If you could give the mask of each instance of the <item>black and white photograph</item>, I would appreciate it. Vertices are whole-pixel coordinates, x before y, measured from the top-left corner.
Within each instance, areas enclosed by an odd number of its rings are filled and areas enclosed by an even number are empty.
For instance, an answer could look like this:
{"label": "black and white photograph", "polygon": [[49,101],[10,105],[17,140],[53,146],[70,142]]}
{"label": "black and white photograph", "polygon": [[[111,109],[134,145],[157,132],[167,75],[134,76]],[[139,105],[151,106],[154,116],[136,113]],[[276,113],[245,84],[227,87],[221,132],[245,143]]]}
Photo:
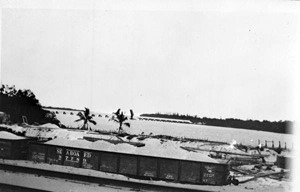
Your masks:
{"label": "black and white photograph", "polygon": [[300,21],[300,2],[284,0],[92,0],[51,0],[47,1],[33,0],[0,0],[0,192],[42,192],[46,191],[61,192],[124,192],[129,191],[156,192],[291,192],[300,189],[297,159],[300,145],[298,140],[299,101]]}

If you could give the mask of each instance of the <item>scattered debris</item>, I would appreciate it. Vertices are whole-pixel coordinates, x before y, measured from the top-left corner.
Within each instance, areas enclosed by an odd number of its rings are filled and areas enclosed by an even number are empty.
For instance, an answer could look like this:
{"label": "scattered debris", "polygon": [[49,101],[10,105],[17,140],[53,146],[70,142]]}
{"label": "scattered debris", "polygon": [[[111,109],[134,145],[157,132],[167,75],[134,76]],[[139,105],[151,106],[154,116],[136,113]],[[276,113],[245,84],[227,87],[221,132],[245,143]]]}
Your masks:
{"label": "scattered debris", "polygon": [[85,140],[93,142],[101,140],[111,143],[116,144],[126,143],[137,147],[141,147],[145,146],[145,143],[135,142],[130,142],[115,140],[105,139],[101,138],[91,137],[84,136],[83,139],[85,139]]}

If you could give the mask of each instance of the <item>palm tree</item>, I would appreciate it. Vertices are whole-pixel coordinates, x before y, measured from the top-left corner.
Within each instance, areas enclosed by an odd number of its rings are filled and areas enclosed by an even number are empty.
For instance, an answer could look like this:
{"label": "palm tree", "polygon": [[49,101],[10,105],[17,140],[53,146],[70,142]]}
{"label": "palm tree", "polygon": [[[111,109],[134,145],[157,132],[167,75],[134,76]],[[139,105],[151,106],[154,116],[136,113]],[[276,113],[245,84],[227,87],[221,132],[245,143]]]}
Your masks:
{"label": "palm tree", "polygon": [[122,110],[120,108],[115,112],[112,114],[119,115],[120,114],[120,110]]}
{"label": "palm tree", "polygon": [[115,115],[116,116],[112,116],[109,120],[111,120],[117,123],[119,123],[118,133],[121,133],[119,132],[124,129],[122,127],[123,125],[123,124],[128,127],[130,128],[130,123],[124,121],[128,120],[128,119],[124,114],[123,112],[119,113],[119,109],[118,112],[114,113]]}
{"label": "palm tree", "polygon": [[89,122],[95,125],[96,125],[96,123],[93,119],[92,121],[93,116],[91,115],[90,114],[90,110],[87,108],[86,107],[84,113],[80,112],[76,115],[79,116],[79,119],[75,120],[75,122],[84,121],[84,123],[82,127],[83,129],[87,129],[88,131],[89,127],[88,124]]}

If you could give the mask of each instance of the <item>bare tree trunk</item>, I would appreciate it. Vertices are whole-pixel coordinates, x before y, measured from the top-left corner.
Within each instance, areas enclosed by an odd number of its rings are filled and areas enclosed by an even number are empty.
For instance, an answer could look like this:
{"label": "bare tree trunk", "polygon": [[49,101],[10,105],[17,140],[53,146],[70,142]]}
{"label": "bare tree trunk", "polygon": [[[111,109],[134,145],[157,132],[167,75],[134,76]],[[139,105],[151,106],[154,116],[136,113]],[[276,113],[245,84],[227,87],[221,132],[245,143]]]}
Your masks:
{"label": "bare tree trunk", "polygon": [[118,132],[119,134],[122,129],[122,122],[120,120],[119,125],[119,130]]}

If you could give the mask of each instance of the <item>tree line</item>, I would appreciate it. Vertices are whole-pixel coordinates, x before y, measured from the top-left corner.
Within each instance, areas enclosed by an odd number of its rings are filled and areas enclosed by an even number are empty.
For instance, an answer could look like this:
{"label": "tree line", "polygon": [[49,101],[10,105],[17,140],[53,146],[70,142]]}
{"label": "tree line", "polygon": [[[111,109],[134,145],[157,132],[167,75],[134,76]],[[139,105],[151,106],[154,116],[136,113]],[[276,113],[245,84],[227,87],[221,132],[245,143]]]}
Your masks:
{"label": "tree line", "polygon": [[218,118],[198,117],[197,115],[193,116],[188,114],[185,115],[177,113],[162,113],[156,112],[158,113],[148,114],[141,114],[140,116],[150,117],[163,118],[167,118],[185,120],[189,120],[193,123],[196,124],[200,124],[214,126],[226,127],[252,130],[265,131],[269,132],[291,134],[292,132],[292,126],[293,122],[291,121],[271,121],[265,120],[261,121],[255,120],[248,119],[250,120],[246,120],[231,118],[225,118],[227,119]]}
{"label": "tree line", "polygon": [[[68,110],[79,111],[77,115],[80,118],[74,122],[83,121],[83,125],[81,129],[91,130],[91,127],[87,124],[91,123],[96,125],[96,121],[94,121],[89,109],[81,110],[62,107],[43,107],[32,91],[28,89],[23,89],[25,90],[18,89],[14,86],[2,85],[0,88],[0,112],[4,112],[5,116],[9,118],[7,123],[7,118],[5,118],[5,123],[0,117],[0,123],[16,124],[20,124],[24,121],[23,117],[26,117],[27,124],[39,124],[52,123],[57,125],[60,127],[65,128],[56,117],[55,111],[54,113],[44,109],[57,109]],[[110,120],[119,124],[118,133],[122,132],[123,130],[122,126],[124,125],[130,128],[130,123],[126,122],[127,118],[119,108],[114,114]],[[134,115],[133,114],[132,109],[130,114]]]}
{"label": "tree line", "polygon": [[[44,109],[35,95],[31,90],[27,89],[16,89],[15,86],[2,85],[0,88],[0,112],[3,112],[9,115],[11,123],[23,123],[23,116],[26,116],[27,122],[29,124],[37,123],[41,124],[48,123],[52,123],[61,126],[60,121],[56,117],[55,113]],[[160,118],[167,118],[183,120],[189,120],[195,124],[199,124],[215,126],[237,128],[244,129],[265,131],[279,133],[292,133],[292,121],[269,121],[265,120],[261,121],[255,120],[244,120],[232,118],[220,119],[217,118],[199,117],[197,115],[193,116],[188,114],[184,115],[177,113],[154,113],[152,114],[142,114],[141,116],[153,117]],[[70,109],[68,108],[60,108],[63,109]],[[114,115],[118,116],[117,114]]]}
{"label": "tree line", "polygon": [[19,124],[23,122],[23,117],[26,117],[27,124],[32,124],[36,123],[40,124],[51,123],[55,124],[59,126],[61,122],[56,118],[55,113],[51,113],[50,111],[44,110],[35,95],[31,90],[27,89],[18,89],[14,86],[2,85],[0,89],[0,111],[3,112],[9,116],[10,123],[17,123]]}

